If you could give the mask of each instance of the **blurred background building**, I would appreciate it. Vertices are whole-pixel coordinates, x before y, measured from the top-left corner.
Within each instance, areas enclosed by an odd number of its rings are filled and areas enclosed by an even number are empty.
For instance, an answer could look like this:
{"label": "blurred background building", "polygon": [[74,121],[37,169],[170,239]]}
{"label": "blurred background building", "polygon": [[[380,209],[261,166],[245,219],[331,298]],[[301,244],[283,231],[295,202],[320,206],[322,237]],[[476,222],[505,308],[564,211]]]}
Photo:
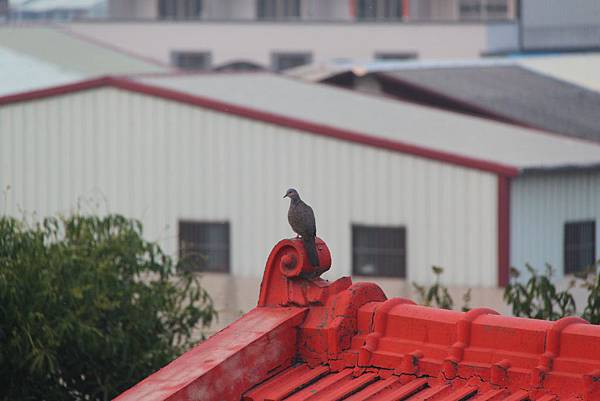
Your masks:
{"label": "blurred background building", "polygon": [[148,236],[174,255],[202,253],[192,267],[201,273],[222,312],[222,326],[253,305],[265,258],[273,242],[292,234],[286,220],[287,202],[280,199],[286,189],[293,185],[316,211],[318,232],[330,246],[336,258],[331,277],[350,274],[381,284],[389,295],[411,295],[411,282],[431,283],[433,264],[446,268],[444,280],[456,294],[473,287],[473,304],[502,309],[501,288],[508,281],[509,266],[553,264],[561,278],[583,269],[598,257],[600,206],[600,92],[600,3],[594,0],[559,1],[555,0],[202,0],[33,0],[1,2],[0,49],[0,182],[5,213],[44,216],[77,209],[124,214],[142,220]]}
{"label": "blurred background building", "polygon": [[[568,3],[557,0],[425,0],[333,0],[329,1],[301,0],[206,0],[202,1],[164,0],[108,1],[109,20],[98,20],[70,26],[73,31],[98,40],[103,40],[127,50],[184,68],[205,69],[242,61],[277,70],[308,64],[336,60],[394,60],[444,58],[470,58],[496,54],[523,52],[587,50],[597,48],[600,41],[599,19],[600,3],[593,0],[578,0]],[[244,45],[241,49],[239,43],[243,37]]]}
{"label": "blurred background building", "polygon": [[199,75],[142,75],[136,78],[98,79],[0,98],[0,141],[3,185],[11,187],[4,196],[9,214],[30,210],[41,216],[83,209],[120,213],[142,220],[148,237],[159,241],[169,254],[200,253],[192,268],[203,272],[215,294],[227,294],[227,310],[245,310],[254,303],[255,291],[246,299],[243,288],[255,288],[271,243],[292,234],[286,220],[288,202],[280,198],[287,187],[294,185],[316,210],[319,234],[325,237],[336,257],[333,277],[350,274],[376,281],[390,279],[394,292],[410,292],[410,282],[429,283],[434,279],[429,266],[443,266],[446,270],[445,282],[458,288],[474,287],[474,303],[500,303],[487,289],[507,284],[510,266],[554,264],[560,276],[582,270],[594,261],[598,240],[595,223],[600,216],[600,144],[522,127],[312,83],[304,83],[268,73]]}

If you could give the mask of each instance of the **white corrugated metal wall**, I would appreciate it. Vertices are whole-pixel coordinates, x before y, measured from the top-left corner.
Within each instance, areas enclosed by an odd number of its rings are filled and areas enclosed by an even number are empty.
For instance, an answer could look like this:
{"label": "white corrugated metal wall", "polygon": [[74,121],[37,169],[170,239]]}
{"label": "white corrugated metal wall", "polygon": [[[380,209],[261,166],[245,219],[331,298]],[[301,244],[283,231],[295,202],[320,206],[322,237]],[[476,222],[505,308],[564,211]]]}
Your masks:
{"label": "white corrugated metal wall", "polygon": [[536,174],[527,174],[511,180],[511,240],[510,245],[511,265],[523,270],[526,262],[540,270],[544,269],[545,264],[549,263],[555,268],[558,277],[562,276],[564,271],[564,224],[571,221],[596,220],[596,240],[597,258],[600,250],[600,235],[598,231],[600,224],[600,170],[595,171],[563,172]]}
{"label": "white corrugated metal wall", "polygon": [[524,50],[577,48],[584,49],[597,47],[600,40],[600,2],[596,0],[573,0],[569,1],[559,0],[522,0],[521,5],[522,33]]}
{"label": "white corrugated metal wall", "polygon": [[492,286],[496,284],[497,246],[497,177],[493,174],[314,135],[161,99],[111,88],[102,88],[73,94],[0,107],[0,184],[2,188],[10,187],[2,201],[8,213],[19,214],[22,209],[42,216],[74,208],[79,201],[90,211],[89,197],[101,202],[98,210],[122,213],[143,220],[148,238],[160,240],[168,252],[176,253],[177,219],[230,221],[233,273],[242,276],[258,275],[262,273],[267,254],[278,239],[293,235],[287,223],[288,202],[281,197],[289,186],[295,186],[316,211],[318,234],[326,240],[334,255],[334,268],[329,277],[351,274],[351,224],[407,225],[408,279],[425,282],[431,279],[430,266],[436,264],[446,267],[445,283],[475,286]]}

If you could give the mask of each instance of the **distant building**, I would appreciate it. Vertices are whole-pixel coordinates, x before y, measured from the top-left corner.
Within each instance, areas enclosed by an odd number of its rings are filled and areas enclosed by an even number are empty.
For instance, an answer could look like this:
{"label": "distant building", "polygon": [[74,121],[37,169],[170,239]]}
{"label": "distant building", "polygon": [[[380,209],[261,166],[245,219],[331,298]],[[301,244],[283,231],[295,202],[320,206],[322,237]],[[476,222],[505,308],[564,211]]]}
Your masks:
{"label": "distant building", "polygon": [[392,60],[466,58],[476,58],[484,54],[514,51],[518,44],[518,24],[513,21],[490,21],[417,23],[366,21],[362,23],[321,21],[304,21],[300,22],[241,20],[228,21],[218,20],[197,21],[143,20],[130,21],[116,19],[105,21],[83,21],[70,23],[64,27],[76,34],[149,58],[184,69],[197,70],[209,70],[233,63],[245,63],[279,71],[302,65],[337,60]]}
{"label": "distant building", "polygon": [[595,50],[600,50],[600,1],[594,0],[572,0],[568,1],[556,0],[521,0],[520,16],[521,20],[521,48],[527,51],[537,51],[546,52],[550,51]]}
{"label": "distant building", "polygon": [[0,18],[5,18],[7,15],[9,11],[9,4],[8,0],[0,0]]}
{"label": "distant building", "polygon": [[335,0],[318,0],[108,0],[109,17],[113,18],[154,19],[168,19],[179,20],[194,19],[217,20],[273,20],[296,21],[408,21],[489,20],[506,20],[515,19],[517,12],[517,2],[513,0]]}
{"label": "distant building", "polygon": [[0,98],[0,182],[4,192],[2,209],[12,216],[35,212],[39,217],[66,212],[80,205],[87,211],[114,212],[141,219],[149,239],[158,240],[169,254],[202,254],[195,266],[218,298],[219,306],[233,313],[255,304],[255,290],[270,244],[292,233],[287,222],[288,201],[281,198],[288,187],[295,187],[316,212],[318,234],[326,240],[336,258],[334,276],[373,277],[401,295],[408,293],[411,281],[426,283],[432,280],[431,265],[445,267],[445,284],[473,287],[475,305],[499,305],[500,294],[491,289],[506,284],[510,265],[522,268],[526,262],[541,269],[547,261],[557,269],[559,277],[579,271],[595,260],[600,244],[598,225],[600,218],[600,145],[440,110],[263,73],[146,76],[133,79],[105,79],[86,81],[49,90]]}
{"label": "distant building", "polygon": [[[518,43],[515,0],[466,1],[428,0],[172,0],[108,0],[109,23],[96,25],[80,24],[70,26],[74,31],[162,61],[183,69],[206,70],[233,63],[239,66],[250,64],[278,71],[315,62],[336,59],[368,59],[401,60],[421,58],[478,57],[482,54],[514,51]],[[443,37],[447,41],[443,46],[438,40]],[[460,26],[457,21],[466,23]],[[243,46],[238,42],[243,39]]]}
{"label": "distant building", "polygon": [[75,32],[183,69],[208,70],[235,63],[239,66],[254,65],[278,71],[307,64],[343,60],[391,60],[469,58],[530,52],[589,50],[600,46],[600,3],[596,0],[576,0],[572,2],[547,0],[315,0],[108,0],[108,19],[73,23],[68,26]]}

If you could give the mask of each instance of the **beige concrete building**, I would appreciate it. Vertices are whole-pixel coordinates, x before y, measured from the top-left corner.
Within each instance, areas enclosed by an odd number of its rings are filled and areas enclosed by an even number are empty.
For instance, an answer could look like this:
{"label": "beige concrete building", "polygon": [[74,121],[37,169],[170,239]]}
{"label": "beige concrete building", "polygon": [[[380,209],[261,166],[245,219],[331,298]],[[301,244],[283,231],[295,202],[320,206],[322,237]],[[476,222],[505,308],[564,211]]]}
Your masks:
{"label": "beige concrete building", "polygon": [[281,70],[314,62],[338,60],[402,60],[418,58],[465,58],[478,57],[483,54],[514,51],[518,45],[518,26],[515,22],[516,9],[514,0],[312,0],[108,0],[109,19],[104,21],[77,23],[67,26],[73,32],[132,52],[186,69],[259,68]]}
{"label": "beige concrete building", "polygon": [[516,0],[334,0],[162,0],[108,0],[109,17],[120,19],[172,19],[176,20],[189,19],[220,20],[290,20],[351,21],[374,20],[387,21],[400,20],[426,21],[475,20],[501,20],[514,19],[517,12]]}
{"label": "beige concrete building", "polygon": [[306,0],[108,0],[108,20],[71,23],[67,28],[78,34],[131,52],[185,69],[207,70],[214,68],[247,69],[259,67],[280,70],[307,64],[351,60],[355,61],[460,58],[477,58],[483,56],[535,51],[587,50],[600,47],[600,4],[595,0],[577,0],[573,2],[537,0],[360,0],[332,0],[328,1]]}
{"label": "beige concrete building", "polygon": [[473,58],[485,54],[514,50],[518,43],[518,27],[514,22],[474,23],[391,24],[368,22],[358,24],[350,23],[312,22],[302,23],[280,22],[201,22],[139,21],[133,22],[109,21],[91,22],[70,23],[64,27],[71,32],[162,63],[171,63],[182,68],[201,69],[217,68],[236,63],[245,62],[276,70],[280,70],[313,62],[324,62],[334,60],[366,60],[379,59],[394,60],[416,58],[438,59],[443,58]]}

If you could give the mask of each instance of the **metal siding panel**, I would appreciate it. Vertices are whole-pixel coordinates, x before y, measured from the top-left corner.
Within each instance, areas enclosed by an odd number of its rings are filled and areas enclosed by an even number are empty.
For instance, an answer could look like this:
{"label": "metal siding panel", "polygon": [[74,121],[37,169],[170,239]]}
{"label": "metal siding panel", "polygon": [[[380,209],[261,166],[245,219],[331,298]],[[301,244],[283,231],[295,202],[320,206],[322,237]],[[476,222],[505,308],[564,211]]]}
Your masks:
{"label": "metal siding panel", "polygon": [[14,119],[14,113],[3,113],[0,108],[0,139],[2,146],[0,146],[0,152],[2,152],[2,157],[0,161],[2,168],[0,168],[0,190],[3,196],[0,199],[3,203],[1,209],[3,213],[8,211],[10,205],[14,205],[15,193],[14,185],[13,181],[16,177],[17,163],[15,148],[15,140],[8,134],[16,129]]}
{"label": "metal siding panel", "polygon": [[[501,250],[498,249],[498,224],[497,215],[499,208],[498,202],[496,177],[494,180],[481,180],[483,187],[480,193],[481,214],[480,217],[482,225],[481,237],[478,239],[484,244],[490,244],[490,249],[480,252],[479,257],[479,263],[476,267],[481,274],[480,282],[485,283],[497,283],[498,271],[498,254]],[[496,212],[496,216],[490,219],[488,214]],[[496,266],[496,269],[490,269],[485,267],[488,266]]]}
{"label": "metal siding panel", "polygon": [[[235,75],[223,75],[151,77],[140,79],[135,83],[151,86],[144,89],[159,88],[227,103],[232,106],[246,107],[254,111],[262,111],[304,122],[312,123],[414,145],[430,151],[434,150],[508,166],[524,168],[539,168],[569,165],[592,165],[600,162],[600,146],[563,137],[543,135],[529,129],[454,113],[437,110],[405,102],[391,102],[387,99],[347,91],[341,96],[340,89],[325,85],[320,86],[270,74],[239,74]],[[521,152],[514,152],[514,144],[519,144]],[[236,109],[232,107],[230,111],[234,114]],[[438,155],[433,159],[444,156]]]}
{"label": "metal siding panel", "polygon": [[[464,268],[462,269],[463,281],[468,281],[473,278],[473,272],[476,268],[476,265],[478,250],[474,249],[471,244],[476,244],[479,240],[477,233],[479,219],[472,219],[471,216],[478,217],[477,202],[477,182],[476,177],[467,170],[465,173],[465,184],[467,185],[465,188],[465,193],[473,194],[473,196],[466,196],[464,197],[462,210],[464,214],[464,221],[465,223],[463,236],[466,241],[466,246],[461,247],[463,258]],[[476,263],[468,263],[471,260]]]}
{"label": "metal siding panel", "polygon": [[[495,286],[496,264],[496,175],[393,152],[336,140],[121,90],[105,88],[0,108],[0,125],[12,135],[1,135],[1,147],[13,146],[21,160],[10,160],[14,169],[2,170],[2,181],[17,182],[14,199],[42,216],[69,209],[82,196],[105,197],[106,204],[103,210],[125,214],[143,220],[148,239],[159,240],[168,253],[175,254],[177,247],[177,219],[229,220],[231,224],[232,262],[234,274],[242,276],[260,275],[267,255],[274,241],[292,234],[286,219],[288,203],[281,199],[284,190],[294,185],[315,209],[319,233],[328,243],[334,255],[334,269],[327,275],[332,278],[351,273],[351,223],[398,225],[407,226],[407,279],[424,283],[432,280],[430,265],[439,264],[445,267],[444,281],[449,284]],[[25,152],[24,133],[28,131],[28,143],[35,143],[39,131],[47,132],[47,146],[40,146],[36,155]],[[32,204],[32,186],[37,186],[42,176],[50,183],[48,192],[39,190],[40,204]],[[24,177],[34,157],[40,162],[38,173]],[[19,213],[14,203],[7,208],[11,214]]]}
{"label": "metal siding panel", "polygon": [[[457,245],[457,264],[461,267],[466,266],[470,253],[468,246],[461,246],[462,240],[466,241],[466,244],[470,244],[469,235],[471,228],[471,223],[469,218],[469,205],[468,200],[463,195],[463,193],[459,193],[458,196],[457,212],[459,217],[459,222],[457,235],[459,235]],[[462,191],[469,194],[472,190],[469,175],[467,171],[462,171],[457,186],[462,186]],[[467,282],[469,271],[465,268],[458,268],[459,280],[463,282]]]}
{"label": "metal siding panel", "polygon": [[523,9],[522,18],[524,45],[526,50],[532,49],[573,48],[584,48],[597,46],[600,30],[598,26],[598,16],[600,12],[600,4],[593,0],[573,0],[569,2],[559,0],[523,1]]}
{"label": "metal siding panel", "polygon": [[[541,271],[546,263],[550,263],[557,271],[557,277],[563,276],[563,232],[565,222],[574,220],[593,219],[600,222],[600,171],[588,171],[590,172],[562,173],[524,176],[514,179],[511,190],[511,265],[523,270],[525,263],[529,263]],[[600,249],[600,240],[597,247]]]}
{"label": "metal siding panel", "polygon": [[427,224],[427,214],[425,186],[427,178],[425,162],[416,158],[412,172],[415,176],[414,188],[413,190],[415,195],[413,199],[415,210],[414,215],[409,217],[408,224],[415,220],[421,223],[417,225],[410,224],[410,229],[413,233],[411,236],[413,242],[408,251],[413,255],[407,268],[407,278],[412,281],[426,282],[430,280],[429,268],[431,263],[427,263],[426,254],[430,245],[430,239],[426,234],[431,231]]}
{"label": "metal siding panel", "polygon": [[[26,201],[25,200],[30,198],[27,193],[26,178],[27,171],[26,160],[23,153],[26,146],[24,143],[26,137],[25,126],[25,121],[26,119],[24,115],[25,109],[22,107],[18,107],[15,119],[15,128],[21,135],[15,136],[15,146],[14,144],[16,163],[15,176],[13,180],[16,199],[15,205],[21,213],[30,206],[22,203]],[[20,186],[19,183],[23,183]]]}

